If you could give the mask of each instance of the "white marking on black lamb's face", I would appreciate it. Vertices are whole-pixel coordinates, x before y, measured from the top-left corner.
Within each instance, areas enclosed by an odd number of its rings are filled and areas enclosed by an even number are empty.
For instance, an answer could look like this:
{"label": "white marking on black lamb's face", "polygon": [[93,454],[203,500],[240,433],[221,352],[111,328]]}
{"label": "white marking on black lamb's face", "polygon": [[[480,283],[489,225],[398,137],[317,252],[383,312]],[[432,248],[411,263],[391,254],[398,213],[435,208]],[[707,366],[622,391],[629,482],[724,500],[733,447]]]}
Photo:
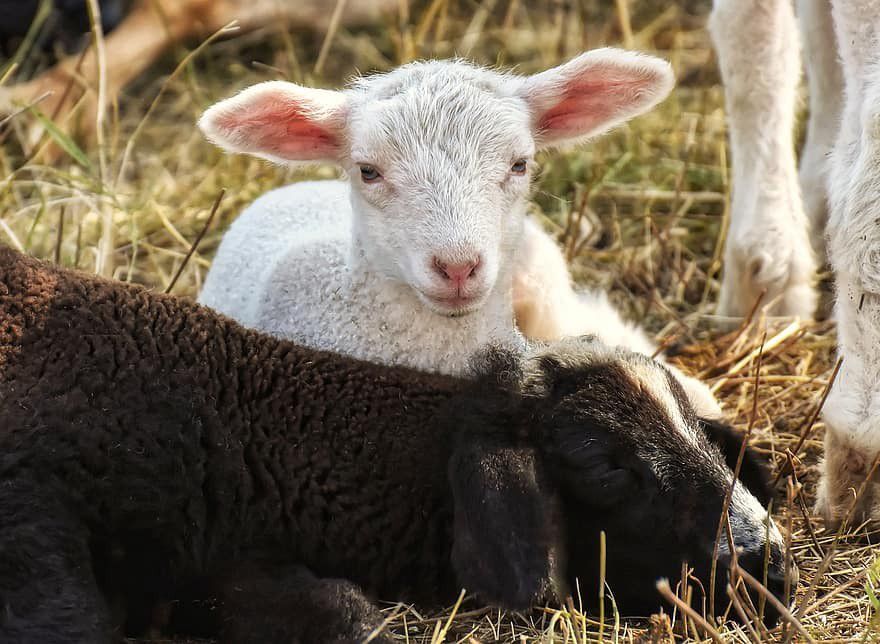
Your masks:
{"label": "white marking on black lamb's face", "polygon": [[[627,579],[636,575],[677,576],[676,566],[686,560],[704,580],[708,574],[723,502],[734,476],[728,463],[735,462],[740,442],[729,437],[721,442],[727,458],[707,436],[707,424],[697,418],[677,380],[660,364],[640,354],[607,347],[587,338],[568,340],[537,351],[525,362],[524,391],[536,401],[553,472],[557,473],[565,503],[570,559],[574,575],[595,565],[596,536],[601,529],[608,534],[609,579],[617,579],[619,599],[655,597],[652,587],[640,597]],[[753,493],[738,481],[733,490],[729,511],[731,530],[741,561],[762,578],[765,549],[770,549],[770,577],[774,590],[782,591],[783,539],[771,520],[768,537],[767,513]],[[718,552],[722,567],[731,558],[726,539],[722,539]]]}
{"label": "white marking on black lamb's face", "polygon": [[[758,499],[738,480],[734,488],[729,509],[730,523],[736,546],[746,552],[753,552],[762,549],[768,533],[767,519],[768,513]],[[769,535],[771,543],[781,548],[784,546],[784,540],[775,523],[771,521],[769,525]],[[719,545],[719,552],[723,555],[730,555],[727,539],[723,539]]]}

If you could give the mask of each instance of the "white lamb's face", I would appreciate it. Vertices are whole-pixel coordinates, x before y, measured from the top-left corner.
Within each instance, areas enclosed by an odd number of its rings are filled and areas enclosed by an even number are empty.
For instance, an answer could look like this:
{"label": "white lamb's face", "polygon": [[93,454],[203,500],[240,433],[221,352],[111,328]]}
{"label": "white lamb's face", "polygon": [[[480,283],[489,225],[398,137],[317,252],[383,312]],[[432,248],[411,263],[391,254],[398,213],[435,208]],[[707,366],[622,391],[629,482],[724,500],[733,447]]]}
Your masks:
{"label": "white lamb's face", "polygon": [[509,265],[521,233],[523,213],[527,202],[535,144],[530,131],[529,113],[522,99],[504,94],[503,80],[484,70],[427,65],[422,74],[408,74],[402,87],[391,77],[381,77],[381,84],[353,97],[349,123],[350,161],[349,165],[356,236],[372,267],[409,285],[426,305],[441,315],[459,315],[478,309],[499,281],[500,273]]}

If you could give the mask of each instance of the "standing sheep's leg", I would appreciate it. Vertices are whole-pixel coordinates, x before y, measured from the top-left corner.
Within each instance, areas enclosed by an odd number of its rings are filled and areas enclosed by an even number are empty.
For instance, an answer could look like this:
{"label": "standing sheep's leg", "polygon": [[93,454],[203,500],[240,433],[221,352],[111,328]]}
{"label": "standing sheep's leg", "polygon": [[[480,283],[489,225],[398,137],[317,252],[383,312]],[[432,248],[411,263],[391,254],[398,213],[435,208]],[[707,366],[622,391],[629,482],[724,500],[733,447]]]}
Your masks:
{"label": "standing sheep's leg", "polygon": [[0,610],[0,642],[38,642],[42,644],[92,642],[109,642],[113,640],[109,610],[99,590],[94,576],[86,529],[75,520],[68,518],[67,509],[40,485],[20,480],[4,480],[0,486]]}
{"label": "standing sheep's leg", "polygon": [[[844,363],[822,411],[826,425],[826,451],[817,504],[819,510],[833,524],[844,519],[855,495],[880,451],[880,61],[880,0],[840,0],[833,3],[834,17],[845,77],[845,102],[839,137],[832,154],[829,181],[829,258],[836,275],[839,350]],[[880,523],[880,483],[876,479],[867,486],[857,509],[856,520],[865,519]]]}
{"label": "standing sheep's leg", "polygon": [[[357,586],[345,580],[317,578],[303,566],[254,564],[228,575],[221,592],[222,613],[221,641],[233,644],[263,644],[267,642],[321,642],[336,643],[363,642],[382,626],[382,615]],[[390,639],[379,633],[371,641],[381,644],[390,644]]]}
{"label": "standing sheep's leg", "polygon": [[809,116],[805,143],[801,155],[799,176],[805,212],[810,223],[811,239],[818,258],[825,255],[825,229],[828,208],[827,195],[828,158],[837,137],[843,100],[843,80],[831,11],[831,0],[798,0],[797,9],[803,42],[803,49],[809,93]]}
{"label": "standing sheep's leg", "polygon": [[798,31],[791,0],[715,0],[710,26],[725,87],[733,168],[730,224],[725,247],[725,265],[718,310],[721,315],[744,316],[763,292],[771,314],[812,316],[817,302],[813,282],[816,265],[799,188],[793,141],[795,103],[800,74]]}

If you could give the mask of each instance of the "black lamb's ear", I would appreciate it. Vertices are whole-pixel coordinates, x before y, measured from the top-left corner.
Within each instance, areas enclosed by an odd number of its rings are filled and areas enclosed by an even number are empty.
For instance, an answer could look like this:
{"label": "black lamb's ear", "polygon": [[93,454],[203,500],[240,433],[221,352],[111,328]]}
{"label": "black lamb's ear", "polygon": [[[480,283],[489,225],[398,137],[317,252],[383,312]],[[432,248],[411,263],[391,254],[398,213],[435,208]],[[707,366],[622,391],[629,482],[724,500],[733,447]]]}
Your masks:
{"label": "black lamb's ear", "polygon": [[460,584],[484,600],[506,608],[522,609],[554,596],[561,549],[558,502],[544,474],[536,451],[529,446],[517,445],[482,434],[460,435],[450,461],[448,474],[454,501],[454,514],[452,564]]}
{"label": "black lamb's ear", "polygon": [[[766,507],[774,497],[768,467],[751,447],[747,447],[740,470],[739,479],[759,501]],[[745,435],[740,432],[730,425],[721,421],[713,419],[699,418],[699,425],[711,442],[718,446],[727,464],[734,471]]]}
{"label": "black lamb's ear", "polygon": [[562,491],[594,507],[605,508],[623,503],[639,494],[642,487],[642,479],[633,468],[635,464],[622,462],[630,460],[625,455],[616,453],[613,445],[600,435],[590,435],[581,431],[558,431],[545,447],[550,458],[548,462]]}

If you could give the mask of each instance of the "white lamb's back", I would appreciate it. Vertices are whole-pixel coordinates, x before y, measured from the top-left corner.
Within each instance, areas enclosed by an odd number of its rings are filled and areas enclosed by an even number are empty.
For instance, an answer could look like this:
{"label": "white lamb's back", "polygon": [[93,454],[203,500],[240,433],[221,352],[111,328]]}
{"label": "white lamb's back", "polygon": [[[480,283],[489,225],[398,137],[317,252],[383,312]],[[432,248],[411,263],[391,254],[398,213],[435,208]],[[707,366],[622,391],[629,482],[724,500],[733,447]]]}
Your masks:
{"label": "white lamb's back", "polygon": [[261,300],[266,294],[266,285],[277,264],[292,248],[322,239],[330,240],[347,247],[350,236],[351,214],[347,184],[340,181],[308,181],[281,187],[262,195],[243,211],[231,225],[223,238],[201,292],[198,301],[235,319],[244,325],[255,327],[260,316]]}

